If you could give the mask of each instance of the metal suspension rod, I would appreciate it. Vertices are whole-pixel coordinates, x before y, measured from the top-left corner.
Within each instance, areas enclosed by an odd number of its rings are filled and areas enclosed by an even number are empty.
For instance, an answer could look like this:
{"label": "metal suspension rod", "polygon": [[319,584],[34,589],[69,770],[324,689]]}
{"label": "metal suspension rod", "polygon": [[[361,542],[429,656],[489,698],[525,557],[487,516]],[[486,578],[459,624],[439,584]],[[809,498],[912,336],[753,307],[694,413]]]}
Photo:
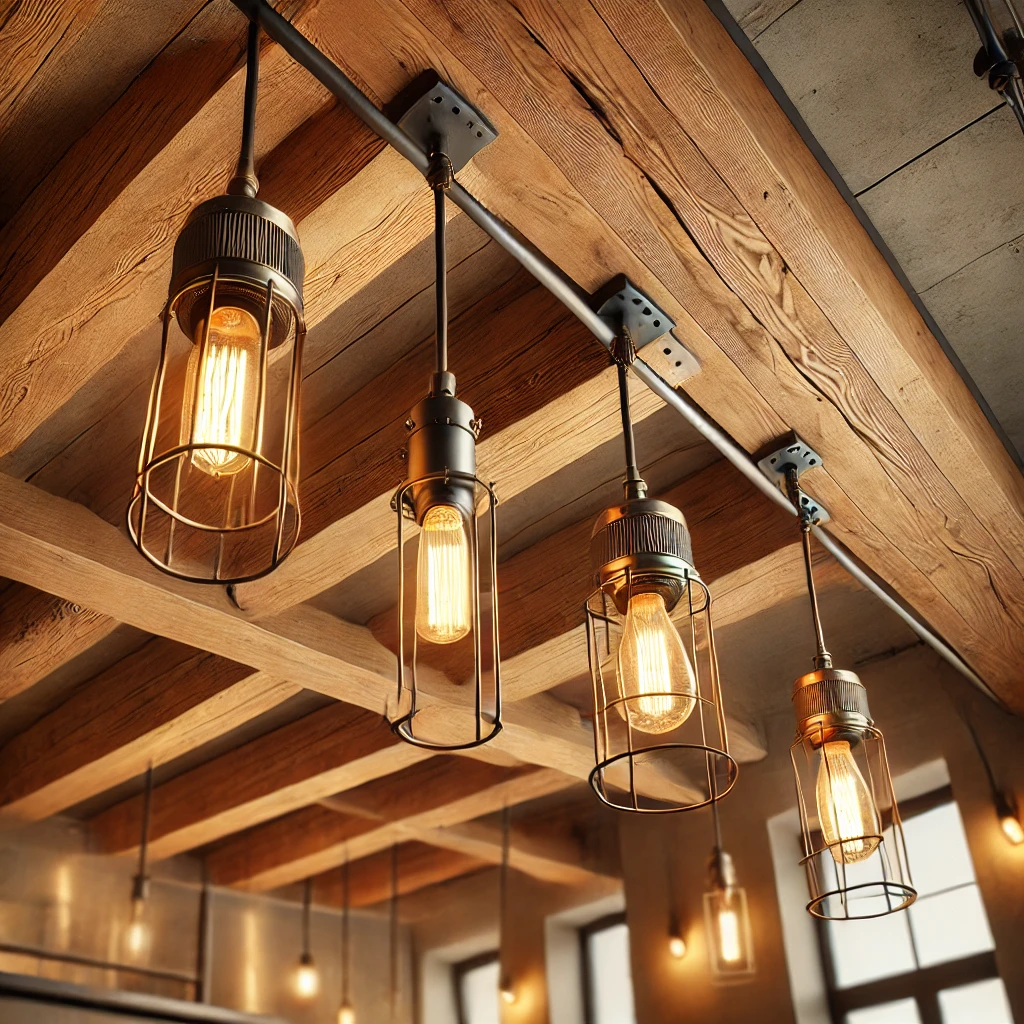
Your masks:
{"label": "metal suspension rod", "polygon": [[247,59],[241,147],[235,176],[228,188],[229,194],[247,195],[254,198],[258,191],[258,181],[255,171],[255,125],[259,72],[259,45],[260,27],[258,22],[250,21],[247,40]]}
{"label": "metal suspension rod", "polygon": [[[268,0],[231,0],[250,20],[258,21],[265,32],[373,130],[424,174],[429,170],[429,154],[378,109],[330,59],[269,5]],[[451,200],[573,313],[611,353],[616,336],[613,327],[590,308],[587,295],[554,264],[524,242],[462,186],[454,181],[448,191]],[[775,503],[795,514],[785,495],[760,472],[748,453],[712,422],[685,394],[675,389],[639,356],[631,369],[650,390],[673,408],[754,486]],[[984,682],[951,647],[910,612],[819,527],[812,528],[816,537],[847,571],[907,623],[918,636],[996,702],[1001,703]]]}
{"label": "metal suspension rod", "polygon": [[142,826],[140,839],[137,877],[143,884],[147,878],[148,855],[148,845],[150,826],[152,793],[153,785],[153,766],[151,762],[147,768],[145,779],[145,785],[143,797],[142,818]]}
{"label": "metal suspension rod", "polygon": [[435,281],[436,313],[436,371],[439,375],[448,371],[448,312],[446,242],[445,189],[436,185],[433,190],[434,194],[435,224]]}

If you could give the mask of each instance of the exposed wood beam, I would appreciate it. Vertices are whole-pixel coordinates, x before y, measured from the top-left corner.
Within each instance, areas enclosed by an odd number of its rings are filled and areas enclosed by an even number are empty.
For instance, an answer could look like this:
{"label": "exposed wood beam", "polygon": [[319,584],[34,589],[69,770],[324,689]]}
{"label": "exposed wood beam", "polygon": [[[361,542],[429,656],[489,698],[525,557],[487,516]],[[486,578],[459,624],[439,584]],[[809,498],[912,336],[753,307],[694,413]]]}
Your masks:
{"label": "exposed wood beam", "polygon": [[20,584],[11,584],[0,596],[0,702],[7,700],[26,690],[53,671],[99,642],[117,627],[116,621],[82,606]]}
{"label": "exposed wood beam", "polygon": [[[793,427],[817,446],[827,466],[806,483],[832,512],[832,530],[952,642],[1008,703],[1021,707],[1017,668],[1024,653],[1024,520],[1024,481],[862,228],[848,214],[825,226],[842,201],[711,13],[699,4],[671,10],[645,2],[642,33],[624,4],[601,0],[601,15],[582,2],[509,6],[500,2],[431,4],[423,0],[365,0],[341,23],[332,23],[332,43],[375,92],[393,93],[428,66],[442,67],[462,92],[488,110],[502,136],[475,160],[476,190],[483,201],[536,243],[586,289],[624,269],[679,321],[679,333],[701,361],[703,372],[687,384],[688,393],[751,452]],[[642,41],[663,38],[670,58],[659,72],[667,99],[655,94],[639,70],[662,59]],[[675,73],[698,36],[699,25],[704,81]],[[728,182],[704,157],[713,145]],[[379,38],[371,56],[358,39]],[[842,318],[830,313],[838,296],[845,305]],[[726,88],[734,75],[744,86]]]}
{"label": "exposed wood beam", "polygon": [[[118,530],[77,504],[45,494],[36,488],[0,475],[0,574],[37,586],[141,629],[185,643],[201,643],[207,651],[380,714],[394,692],[394,656],[363,627],[353,626],[307,605],[259,622],[248,621],[230,602],[226,594],[175,580],[146,564],[132,545]],[[509,707],[495,748],[519,759],[586,779],[592,767],[592,732],[573,709],[542,694]],[[423,707],[449,708],[441,719],[451,721],[451,709],[465,708],[466,698],[460,687],[424,679]]]}
{"label": "exposed wood beam", "polygon": [[143,772],[149,763],[162,764],[252,718],[298,692],[299,688],[241,665],[168,640],[155,639],[78,689],[71,697],[0,749],[0,804],[3,814],[30,821],[47,817]]}
{"label": "exposed wood beam", "polygon": [[576,781],[550,769],[510,769],[478,762],[471,771],[461,758],[438,757],[371,783],[348,796],[372,811],[374,816],[340,815],[321,806],[309,807],[232,837],[208,853],[205,859],[212,881],[257,890],[271,889],[323,872],[345,860],[366,856],[404,840],[410,834],[459,824],[513,805],[573,786]]}
{"label": "exposed wood beam", "polygon": [[[223,837],[299,809],[337,793],[347,791],[426,759],[429,754],[397,740],[378,715],[339,702],[303,717],[186,772],[153,790],[149,850],[152,859],[161,859],[208,844]],[[90,822],[99,849],[109,853],[122,853],[135,849],[141,831],[142,797],[135,797],[113,806]]]}
{"label": "exposed wood beam", "polygon": [[[465,854],[417,842],[407,842],[398,847],[398,896],[406,896],[425,888],[454,879],[489,866],[487,861]],[[392,893],[392,873],[391,851],[387,850],[355,861],[350,866],[350,905],[356,908],[371,906],[390,898]],[[313,898],[316,903],[340,907],[343,901],[340,872],[334,871],[314,879]]]}

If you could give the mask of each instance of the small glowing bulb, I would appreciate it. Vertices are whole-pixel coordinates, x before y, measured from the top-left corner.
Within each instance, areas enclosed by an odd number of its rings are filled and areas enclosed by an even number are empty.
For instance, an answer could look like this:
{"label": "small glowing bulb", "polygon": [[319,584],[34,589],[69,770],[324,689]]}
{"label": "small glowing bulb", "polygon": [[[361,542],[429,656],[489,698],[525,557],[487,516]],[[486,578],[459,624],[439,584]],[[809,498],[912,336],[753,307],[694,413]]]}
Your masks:
{"label": "small glowing bulb", "polygon": [[338,1015],[337,1024],[355,1024],[356,1019],[354,1010],[350,1004],[346,1003],[339,1008]]}
{"label": "small glowing bulb", "polygon": [[470,632],[472,614],[470,545],[466,518],[456,506],[436,505],[427,512],[422,524],[417,571],[416,631],[423,639],[436,644],[448,644],[458,641]]}
{"label": "small glowing bulb", "polygon": [[501,987],[501,999],[508,1005],[512,1005],[516,999],[515,990],[508,982]]}
{"label": "small glowing bulb", "polygon": [[243,454],[218,446],[223,444],[252,450],[256,441],[261,331],[253,315],[246,310],[224,305],[213,311],[205,347],[203,343],[204,323],[198,325],[186,372],[185,393],[179,443],[212,446],[194,450],[191,464],[212,476],[233,475],[246,468],[251,460]]}
{"label": "small glowing bulb", "polygon": [[679,935],[672,935],[669,940],[669,949],[672,956],[677,959],[681,959],[685,956],[687,948],[684,939]]}
{"label": "small glowing bulb", "polygon": [[822,744],[816,788],[816,800],[821,831],[836,863],[854,863],[869,858],[879,845],[881,829],[878,813],[866,783],[854,759],[849,742],[833,741]]}
{"label": "small glowing bulb", "polygon": [[295,977],[295,987],[297,995],[302,999],[307,1000],[314,998],[319,993],[319,974],[312,957],[310,953],[303,953]]}
{"label": "small glowing bulb", "polygon": [[145,900],[137,898],[132,900],[132,908],[131,919],[125,937],[126,950],[133,958],[137,958],[145,951],[149,944],[150,932],[149,926],[145,918]]}
{"label": "small glowing bulb", "polygon": [[723,903],[719,908],[717,924],[718,928],[718,935],[719,953],[722,960],[728,963],[734,963],[740,960],[741,955],[740,932],[740,924],[736,910]]}
{"label": "small glowing bulb", "polygon": [[1006,837],[1012,844],[1017,845],[1024,843],[1024,828],[1018,818],[1012,814],[1006,813],[1001,817],[1000,822],[1003,832]]}
{"label": "small glowing bulb", "polygon": [[662,596],[657,593],[639,593],[630,598],[622,638],[619,646],[617,671],[620,696],[629,699],[617,704],[621,716],[634,728],[646,733],[659,734],[674,730],[685,722],[694,709],[697,690],[694,672],[678,632],[671,622]]}

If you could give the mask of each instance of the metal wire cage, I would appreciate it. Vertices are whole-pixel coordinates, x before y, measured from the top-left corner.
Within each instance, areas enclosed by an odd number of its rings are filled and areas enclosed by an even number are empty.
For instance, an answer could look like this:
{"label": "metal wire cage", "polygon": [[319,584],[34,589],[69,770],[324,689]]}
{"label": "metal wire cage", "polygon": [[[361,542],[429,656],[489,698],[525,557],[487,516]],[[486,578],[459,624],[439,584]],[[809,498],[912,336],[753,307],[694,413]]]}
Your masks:
{"label": "metal wire cage", "polygon": [[749,912],[745,890],[738,885],[715,882],[703,895],[707,947],[712,981],[716,984],[723,985],[752,980],[756,972]]}
{"label": "metal wire cage", "polygon": [[164,313],[160,356],[151,392],[133,494],[127,512],[129,534],[141,553],[157,567],[179,578],[206,583],[236,583],[255,579],[273,570],[295,545],[300,527],[298,425],[302,349],[305,332],[302,301],[303,259],[293,224],[283,213],[250,196],[228,195],[208,201],[193,211],[176,243],[171,287]]}
{"label": "metal wire cage", "polygon": [[840,732],[818,722],[805,725],[791,749],[797,791],[804,855],[801,861],[807,876],[810,899],[806,909],[815,917],[831,920],[860,919],[883,916],[907,908],[918,896],[912,884],[903,831],[881,732],[870,725]]}
{"label": "metal wire cage", "polygon": [[[439,752],[473,748],[492,740],[501,730],[500,666],[498,617],[496,495],[493,487],[470,473],[447,471],[426,474],[405,482],[394,495],[391,506],[397,511],[398,547],[398,635],[397,652],[398,694],[391,727],[404,741]],[[469,585],[468,632],[456,642],[439,644],[424,638],[417,627],[423,595],[409,583],[405,547],[416,539],[418,549],[425,543],[423,532],[424,511],[417,517],[415,496],[430,488],[436,493],[472,493],[472,501],[443,506],[459,509],[464,521],[468,560]],[[445,709],[435,709],[421,699],[421,685],[434,676],[446,690]],[[456,674],[471,669],[466,686],[454,686],[438,667],[439,662]],[[417,524],[414,539],[408,528],[408,523]],[[418,577],[423,569],[422,562],[416,566]]]}
{"label": "metal wire cage", "polygon": [[664,814],[708,805],[728,794],[736,780],[739,768],[729,752],[711,615],[710,593],[692,566],[679,574],[679,599],[669,607],[692,677],[686,682],[674,677],[669,688],[641,686],[639,692],[624,693],[620,684],[622,645],[630,603],[648,590],[628,566],[619,573],[604,576],[603,585],[593,592],[585,605],[589,664],[593,683],[595,764],[589,781],[603,803],[619,810]]}

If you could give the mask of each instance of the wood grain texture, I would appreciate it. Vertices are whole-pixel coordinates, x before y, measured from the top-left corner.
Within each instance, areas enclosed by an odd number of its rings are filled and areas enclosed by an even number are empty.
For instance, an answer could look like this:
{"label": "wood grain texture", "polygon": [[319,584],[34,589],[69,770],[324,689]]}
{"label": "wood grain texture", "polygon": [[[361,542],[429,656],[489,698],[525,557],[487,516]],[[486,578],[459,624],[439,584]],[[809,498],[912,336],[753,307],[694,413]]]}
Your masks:
{"label": "wood grain texture", "polygon": [[[359,787],[382,775],[389,775],[429,755],[397,740],[383,721],[372,713],[338,702],[264,735],[178,776],[153,790],[149,851],[152,858],[161,859],[200,846],[317,802],[321,798]],[[134,797],[110,808],[93,819],[90,827],[100,850],[120,854],[135,849],[141,829],[142,797]]]}
{"label": "wood grain texture", "polygon": [[[444,849],[418,842],[406,842],[398,847],[398,896],[405,896],[434,885],[438,885],[489,866],[488,861],[463,853]],[[353,862],[350,866],[349,881],[352,907],[358,908],[371,906],[391,898],[392,853],[388,850]],[[340,907],[343,901],[341,883],[337,871],[314,879],[313,898],[315,903]]]}
{"label": "wood grain texture", "polygon": [[[810,293],[785,260],[736,195],[741,184],[694,173],[700,151],[649,88],[607,26],[588,4],[524,5],[517,11],[502,3],[432,5],[422,0],[365,0],[339,32],[367,34],[382,20],[403,26],[401,62],[389,49],[386,33],[365,58],[352,47],[356,69],[378,90],[392,87],[427,63],[442,68],[467,96],[485,106],[503,134],[477,161],[481,197],[587,286],[611,252],[629,251],[615,269],[627,268],[673,316],[685,304],[680,330],[705,369],[686,386],[691,395],[752,452],[793,426],[822,451],[829,473],[816,472],[815,494],[831,509],[835,533],[956,646],[1011,701],[1021,652],[1019,573],[1008,548],[1020,552],[1019,509],[1000,520],[981,509],[964,511],[961,499],[936,464],[953,454],[942,450],[949,425],[975,441],[1003,506],[1020,482],[1008,469],[1004,450],[964,396],[933,339],[914,329],[910,299],[884,284],[892,274],[859,230],[847,232],[861,249],[856,287],[869,302],[883,305],[884,291],[905,320],[888,334],[899,347],[876,362],[857,331],[874,329],[871,312],[860,329],[827,332],[818,346],[815,333],[831,300],[824,286]],[[799,141],[782,146],[773,119],[748,113],[757,100],[766,110],[773,102],[718,26],[715,84],[735,73],[747,89],[743,141],[789,153],[790,189],[778,196],[779,217],[790,204],[790,193],[809,203],[831,187]],[[523,198],[531,187],[543,194],[552,186],[555,206],[585,226],[566,245],[564,228]],[[942,420],[907,424],[904,401],[942,412]],[[914,350],[912,375],[888,374],[884,362]],[[839,246],[834,225],[827,237],[815,216],[813,242]],[[978,483],[974,471],[958,474],[958,486],[968,491]],[[693,87],[689,98],[696,118],[705,95]],[[846,317],[864,316],[860,303],[846,302]],[[673,18],[686,23],[690,5],[672,8]],[[728,136],[707,119],[720,149]],[[529,167],[530,187],[523,185],[518,171]],[[1017,546],[1002,542],[1009,530]]]}
{"label": "wood grain texture", "polygon": [[51,672],[91,647],[113,631],[118,624],[112,618],[29,587],[13,583],[0,596],[0,701],[5,701],[26,690]]}
{"label": "wood grain texture", "polygon": [[155,639],[78,689],[71,697],[0,749],[3,782],[0,793],[4,814],[26,820],[36,820],[58,812],[144,771],[148,764],[166,762],[262,712],[297,692],[297,687],[279,683],[246,667],[164,639]]}
{"label": "wood grain texture", "polygon": [[374,816],[340,815],[323,807],[309,807],[230,838],[207,854],[207,865],[213,880],[260,892],[317,874],[350,859],[367,856],[403,840],[412,832],[449,827],[565,788],[575,781],[551,770],[513,769],[477,763],[470,772],[462,758],[436,757],[350,793],[345,798],[375,810]]}

